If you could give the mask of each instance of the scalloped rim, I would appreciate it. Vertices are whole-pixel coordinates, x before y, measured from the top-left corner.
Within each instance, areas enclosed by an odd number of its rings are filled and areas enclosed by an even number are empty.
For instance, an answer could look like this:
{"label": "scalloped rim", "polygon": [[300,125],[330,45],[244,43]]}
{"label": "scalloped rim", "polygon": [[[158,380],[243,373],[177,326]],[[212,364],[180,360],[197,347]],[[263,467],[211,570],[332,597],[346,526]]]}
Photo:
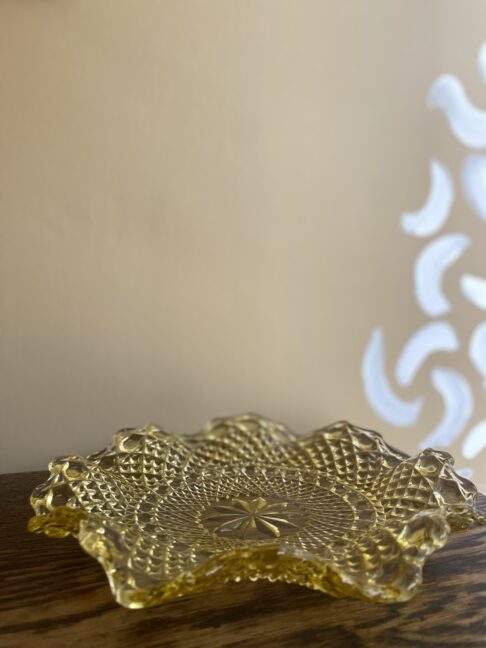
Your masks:
{"label": "scalloped rim", "polygon": [[[412,568],[413,576],[407,584],[407,588],[397,588],[390,585],[379,586],[375,581],[359,582],[350,578],[349,574],[323,559],[317,559],[314,555],[272,545],[239,548],[217,554],[192,571],[183,573],[177,577],[158,586],[133,590],[125,590],[123,585],[128,577],[120,574],[126,568],[126,564],[118,565],[112,543],[97,531],[98,516],[62,506],[49,514],[34,516],[29,520],[29,531],[42,532],[51,537],[61,538],[71,535],[77,538],[84,551],[100,562],[108,578],[112,592],[119,604],[132,609],[154,606],[177,597],[206,590],[233,581],[266,579],[300,585],[338,597],[351,596],[383,603],[394,603],[407,601],[414,595],[422,580],[422,567],[428,556],[446,543],[450,532],[445,516],[440,512],[420,512],[401,525],[400,531],[396,535],[388,528],[383,529],[396,543],[401,552],[401,560]],[[428,541],[405,545],[402,539],[418,519],[428,527]],[[404,555],[406,548],[409,552],[412,545],[418,550],[414,557]]]}
{"label": "scalloped rim", "polygon": [[[98,531],[103,525],[103,516],[66,506],[56,507],[50,512],[32,517],[29,523],[29,530],[55,537],[75,536],[86,552],[101,563],[107,575],[114,596],[119,603],[130,608],[148,607],[185,594],[202,591],[231,581],[264,579],[298,584],[336,596],[352,596],[387,603],[405,601],[411,598],[422,581],[422,568],[427,557],[446,543],[450,530],[447,518],[454,520],[456,528],[466,528],[474,518],[480,522],[474,504],[477,491],[471,482],[453,473],[454,477],[469,488],[470,502],[463,502],[461,510],[438,504],[436,509],[419,512],[408,519],[401,520],[397,528],[388,525],[380,529],[394,542],[400,553],[400,564],[408,570],[409,577],[405,586],[397,587],[392,583],[382,585],[369,578],[356,579],[330,562],[298,550],[273,544],[238,548],[216,554],[192,571],[182,573],[175,578],[153,587],[125,588],[130,575],[126,562],[117,560],[117,553],[111,540]],[[387,444],[379,433],[361,428],[356,428],[345,422],[340,422],[298,438],[284,426],[257,415],[246,415],[232,419],[213,418],[198,434],[186,436],[168,434],[152,425],[122,430],[116,434],[112,445],[85,458],[74,455],[50,462],[51,476],[57,472],[58,461],[66,459],[94,460],[111,452],[130,434],[149,434],[180,443],[189,451],[187,462],[197,447],[221,437],[225,432],[215,432],[214,428],[220,423],[255,419],[271,424],[282,442],[303,446],[317,434],[338,432],[344,426],[356,437],[363,433],[375,441],[381,453],[400,462],[409,459],[409,456]],[[443,463],[442,468],[452,466],[453,460],[449,454],[426,450],[416,457],[438,456]],[[416,542],[404,541],[407,534],[417,523],[426,536]],[[35,509],[34,493],[30,501]]]}

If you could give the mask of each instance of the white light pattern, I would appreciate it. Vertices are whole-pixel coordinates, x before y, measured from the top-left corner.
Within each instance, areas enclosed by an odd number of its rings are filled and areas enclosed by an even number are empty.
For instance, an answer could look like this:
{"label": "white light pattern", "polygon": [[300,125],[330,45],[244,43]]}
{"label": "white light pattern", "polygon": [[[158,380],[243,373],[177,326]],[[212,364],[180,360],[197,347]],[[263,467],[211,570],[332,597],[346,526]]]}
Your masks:
{"label": "white light pattern", "polygon": [[466,459],[474,459],[486,446],[486,420],[482,420],[474,426],[474,427],[469,433],[463,444],[462,449],[463,454]]}
{"label": "white light pattern", "polygon": [[441,321],[428,323],[418,330],[409,340],[404,347],[398,359],[395,371],[395,376],[399,385],[404,386],[409,386],[413,381],[419,369],[431,354],[442,351],[453,352],[459,350],[459,341],[454,329],[449,323]]}
{"label": "white light pattern", "polygon": [[473,410],[473,398],[471,389],[465,378],[459,373],[451,369],[443,368],[437,368],[432,371],[431,378],[433,385],[443,398],[444,404],[444,413],[442,419],[438,425],[420,444],[421,448],[440,446],[450,446],[461,433],[471,417]]}
{"label": "white light pattern", "polygon": [[415,290],[417,300],[424,313],[432,317],[441,316],[450,311],[450,303],[443,294],[441,286],[444,272],[461,256],[470,243],[470,238],[463,233],[445,235],[429,243],[421,252],[416,260],[414,272]]}
{"label": "white light pattern", "polygon": [[472,275],[466,273],[461,277],[460,282],[461,289],[464,296],[477,307],[483,310],[486,310],[486,279],[485,279]]}
{"label": "white light pattern", "polygon": [[362,375],[366,393],[369,403],[384,420],[398,427],[406,427],[414,424],[418,418],[423,404],[421,399],[409,402],[404,401],[394,394],[385,373],[385,360],[383,334],[382,329],[375,329],[371,336],[363,358],[362,367]]}
{"label": "white light pattern", "polygon": [[408,212],[403,214],[401,218],[401,226],[403,231],[408,234],[418,237],[426,237],[436,233],[442,228],[449,215],[454,196],[454,191],[451,177],[445,166],[435,160],[431,160],[430,165],[430,187],[428,196],[423,206],[415,212]]}
{"label": "white light pattern", "polygon": [[473,149],[481,149],[486,147],[486,113],[473,106],[465,91],[461,82],[454,75],[443,75],[436,80],[430,89],[427,102],[430,108],[441,108],[444,112],[451,130],[458,140],[466,146]]}
{"label": "white light pattern", "polygon": [[[451,311],[451,305],[443,293],[442,282],[445,271],[459,259],[471,242],[469,237],[461,233],[456,233],[438,237],[420,251],[414,267],[415,296],[420,307],[428,317],[437,317]],[[400,427],[413,425],[420,414],[424,403],[422,398],[410,402],[404,401],[393,391],[385,373],[384,336],[382,329],[375,329],[369,341],[363,358],[362,375],[366,395],[372,408],[386,421]],[[442,109],[455,138],[471,149],[486,149],[486,112],[475,107],[468,97],[461,82],[453,75],[443,75],[432,84],[427,98],[429,107]],[[439,367],[431,371],[432,384],[442,397],[444,405],[443,415],[437,426],[420,444],[421,449],[430,446],[448,446],[458,439],[469,422],[474,410],[474,400],[471,388],[465,377],[456,370]],[[448,170],[436,160],[430,160],[430,187],[428,196],[422,207],[414,212],[404,213],[401,218],[401,228],[406,234],[416,237],[425,237],[437,234],[447,221],[454,201],[454,186]],[[403,387],[411,385],[420,369],[430,356],[438,352],[456,352],[460,346],[454,329],[445,321],[427,323],[413,334],[405,344],[397,360],[395,375],[398,384]],[[476,215],[486,222],[486,155],[468,154],[463,165],[461,183],[463,194]],[[482,378],[486,389],[486,320],[475,327],[469,343],[469,358]],[[459,279],[462,295],[479,309],[486,310],[486,279],[465,272]],[[465,436],[462,445],[462,455],[470,461],[486,448],[486,418],[476,423]],[[482,77],[486,82],[486,43],[481,46],[478,55],[478,65]],[[458,473],[467,478],[473,475],[472,467],[459,468]]]}
{"label": "white light pattern", "polygon": [[469,355],[473,364],[483,379],[483,387],[486,387],[486,322],[481,322],[475,329],[472,334],[469,346]]}
{"label": "white light pattern", "polygon": [[478,65],[481,75],[486,82],[486,43],[484,43],[480,48],[478,54],[478,60],[477,58]]}
{"label": "white light pattern", "polygon": [[486,220],[486,156],[477,154],[471,154],[465,160],[462,171],[462,185],[464,195],[475,212],[482,220]]}

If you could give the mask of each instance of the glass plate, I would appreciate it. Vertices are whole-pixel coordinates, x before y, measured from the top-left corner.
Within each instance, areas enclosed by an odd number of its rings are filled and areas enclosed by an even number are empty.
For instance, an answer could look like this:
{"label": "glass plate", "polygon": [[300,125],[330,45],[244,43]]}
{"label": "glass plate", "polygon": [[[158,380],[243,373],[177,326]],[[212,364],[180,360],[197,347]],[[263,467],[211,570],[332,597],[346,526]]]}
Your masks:
{"label": "glass plate", "polygon": [[427,556],[444,545],[451,531],[469,528],[474,522],[485,522],[476,508],[476,486],[453,471],[451,455],[430,449],[411,457],[385,443],[380,434],[341,421],[302,437],[293,435],[285,426],[252,413],[232,418],[212,420],[197,436],[169,435],[154,425],[119,431],[110,447],[85,457],[73,455],[57,458],[50,464],[50,478],[34,490],[30,500],[36,514],[29,522],[29,529],[53,537],[76,536],[82,548],[102,564],[117,602],[129,608],[152,606],[184,594],[200,591],[231,581],[266,579],[299,584],[336,596],[350,595],[388,603],[408,600],[417,590]]}

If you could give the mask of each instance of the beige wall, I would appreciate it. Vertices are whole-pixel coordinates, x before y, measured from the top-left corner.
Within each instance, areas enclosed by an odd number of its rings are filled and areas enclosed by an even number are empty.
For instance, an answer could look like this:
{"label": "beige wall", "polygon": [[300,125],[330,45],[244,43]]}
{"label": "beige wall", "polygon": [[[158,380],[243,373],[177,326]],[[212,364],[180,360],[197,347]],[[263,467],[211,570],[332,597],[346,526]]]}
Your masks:
{"label": "beige wall", "polygon": [[[404,236],[398,224],[401,212],[419,207],[429,190],[429,157],[438,156],[458,173],[465,151],[451,136],[442,115],[425,109],[426,90],[440,73],[453,72],[464,81],[477,104],[486,107],[486,87],[476,68],[477,49],[486,36],[486,3],[421,0],[305,1],[269,0],[169,1],[97,0],[1,0],[0,5],[0,253],[1,471],[43,468],[52,456],[70,451],[85,453],[104,446],[117,428],[155,421],[171,430],[193,432],[212,416],[256,409],[303,432],[341,417],[380,429],[391,442],[410,452],[441,417],[443,403],[430,385],[430,360],[404,397],[426,396],[426,408],[417,426],[400,431],[383,422],[372,412],[363,394],[359,365],[372,328],[384,326],[391,367],[406,339],[425,321],[412,292],[412,264],[422,243]],[[463,268],[485,275],[482,249],[477,244],[448,276],[446,288],[453,302],[460,304],[456,273]],[[447,229],[464,228],[484,241],[485,229],[460,196]],[[475,419],[486,414],[480,383],[465,353],[441,360],[467,374],[476,391]],[[454,323],[465,337],[478,317],[471,306],[454,310]],[[460,442],[451,447],[459,466],[472,466],[486,481],[486,451],[469,463],[460,457]]]}

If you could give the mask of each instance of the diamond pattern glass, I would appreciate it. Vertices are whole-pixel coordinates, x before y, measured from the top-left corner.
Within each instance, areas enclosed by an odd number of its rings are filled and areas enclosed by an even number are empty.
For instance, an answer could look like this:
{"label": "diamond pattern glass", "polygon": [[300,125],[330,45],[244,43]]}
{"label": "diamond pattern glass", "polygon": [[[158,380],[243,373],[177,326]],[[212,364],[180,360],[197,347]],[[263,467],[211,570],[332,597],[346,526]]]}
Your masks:
{"label": "diamond pattern glass", "polygon": [[82,548],[102,564],[117,602],[131,608],[148,607],[187,593],[201,591],[229,581],[268,579],[300,584],[336,596],[352,595],[382,602],[406,601],[415,593],[421,581],[423,563],[431,553],[445,544],[449,533],[486,520],[476,509],[476,486],[453,471],[451,455],[430,449],[411,457],[385,443],[380,434],[341,421],[300,438],[280,424],[252,413],[227,419],[214,419],[196,436],[169,435],[154,425],[119,431],[110,447],[86,457],[68,455],[51,461],[49,479],[35,489],[30,500],[36,514],[29,523],[30,530],[55,537],[76,536]]}

